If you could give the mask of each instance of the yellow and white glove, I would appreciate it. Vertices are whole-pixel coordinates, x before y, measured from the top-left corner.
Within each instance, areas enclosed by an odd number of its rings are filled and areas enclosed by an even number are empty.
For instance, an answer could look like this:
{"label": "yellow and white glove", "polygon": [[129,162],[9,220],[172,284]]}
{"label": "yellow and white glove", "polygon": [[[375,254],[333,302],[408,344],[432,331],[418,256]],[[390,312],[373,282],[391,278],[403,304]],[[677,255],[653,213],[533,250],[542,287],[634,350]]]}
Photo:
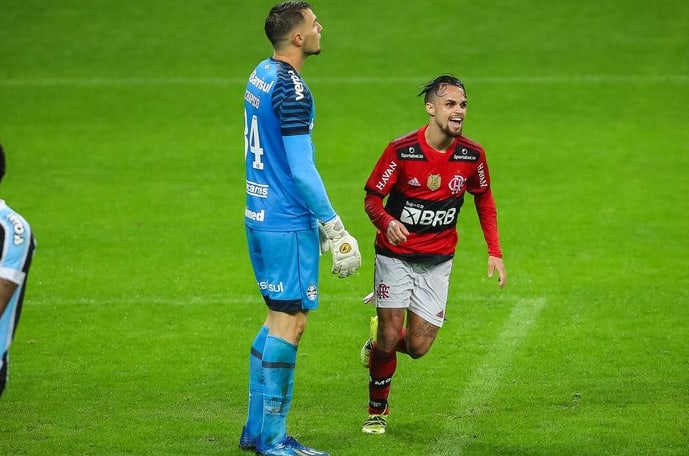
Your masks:
{"label": "yellow and white glove", "polygon": [[352,275],[358,270],[362,262],[357,240],[347,232],[339,216],[336,216],[334,219],[322,225],[325,236],[329,242],[329,246],[332,253],[333,262],[332,273],[337,274],[341,279]]}

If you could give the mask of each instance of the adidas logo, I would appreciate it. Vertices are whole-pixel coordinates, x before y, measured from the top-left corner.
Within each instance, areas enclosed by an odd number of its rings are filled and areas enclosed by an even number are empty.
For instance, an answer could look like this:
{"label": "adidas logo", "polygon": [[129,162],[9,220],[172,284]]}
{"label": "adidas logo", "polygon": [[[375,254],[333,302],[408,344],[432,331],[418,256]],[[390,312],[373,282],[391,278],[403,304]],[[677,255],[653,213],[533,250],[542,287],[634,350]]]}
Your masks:
{"label": "adidas logo", "polygon": [[417,178],[415,177],[407,182],[411,186],[420,187],[421,185]]}

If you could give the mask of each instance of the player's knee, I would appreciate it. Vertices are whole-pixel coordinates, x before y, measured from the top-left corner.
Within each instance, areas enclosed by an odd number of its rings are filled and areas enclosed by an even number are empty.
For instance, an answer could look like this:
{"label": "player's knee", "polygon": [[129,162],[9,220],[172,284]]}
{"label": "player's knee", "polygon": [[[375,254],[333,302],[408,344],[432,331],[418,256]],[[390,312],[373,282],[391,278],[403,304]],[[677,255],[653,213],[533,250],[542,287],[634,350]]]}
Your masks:
{"label": "player's knee", "polygon": [[304,315],[297,319],[296,323],[294,327],[295,335],[297,342],[301,339],[301,337],[305,331],[307,324],[307,319],[305,313]]}
{"label": "player's knee", "polygon": [[392,327],[384,328],[379,327],[377,344],[383,351],[390,352],[394,350],[398,343],[400,336],[400,332],[396,329]]}
{"label": "player's knee", "polygon": [[422,357],[423,356],[428,352],[428,348],[422,349],[417,349],[412,348],[408,349],[408,351],[409,356],[413,359],[417,359]]}
{"label": "player's knee", "polygon": [[408,354],[412,359],[416,359],[420,358],[426,354],[430,350],[431,344],[427,343],[408,343],[406,348]]}

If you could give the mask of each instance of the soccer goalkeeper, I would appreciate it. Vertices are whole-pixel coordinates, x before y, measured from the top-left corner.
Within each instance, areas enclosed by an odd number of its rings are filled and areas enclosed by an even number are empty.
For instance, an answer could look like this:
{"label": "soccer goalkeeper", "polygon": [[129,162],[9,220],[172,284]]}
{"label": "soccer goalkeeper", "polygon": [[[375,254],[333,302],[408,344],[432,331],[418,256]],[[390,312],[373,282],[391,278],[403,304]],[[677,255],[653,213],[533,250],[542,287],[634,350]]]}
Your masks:
{"label": "soccer goalkeeper", "polygon": [[310,90],[299,74],[306,58],[320,52],[321,25],[307,2],[285,2],[272,7],[265,22],[265,32],[274,49],[273,56],[260,62],[250,76],[244,97],[246,184],[245,224],[250,258],[259,289],[268,308],[268,316],[251,345],[250,363],[248,417],[240,438],[239,448],[269,456],[324,455],[328,453],[306,447],[286,433],[286,418],[290,408],[298,343],[305,328],[308,312],[318,307],[318,278],[320,242],[319,226],[324,238],[325,248],[333,253],[333,272],[342,278],[352,275],[362,264],[357,241],[348,232],[332,207],[315,164],[311,132],[314,116],[314,104]]}
{"label": "soccer goalkeeper", "polygon": [[361,349],[362,364],[369,369],[369,415],[362,428],[364,433],[385,434],[389,409],[388,399],[399,352],[417,359],[428,352],[444,322],[450,275],[458,238],[456,226],[466,192],[472,195],[488,251],[488,275],[492,277],[497,270],[499,286],[505,287],[506,277],[498,235],[496,206],[492,194],[485,152],[481,146],[462,135],[467,108],[467,96],[463,83],[452,75],[441,75],[426,84],[419,95],[423,95],[429,123],[421,128],[391,142],[380,157],[365,185],[365,210],[377,229],[375,248],[374,297],[378,315],[372,321],[370,338]]}

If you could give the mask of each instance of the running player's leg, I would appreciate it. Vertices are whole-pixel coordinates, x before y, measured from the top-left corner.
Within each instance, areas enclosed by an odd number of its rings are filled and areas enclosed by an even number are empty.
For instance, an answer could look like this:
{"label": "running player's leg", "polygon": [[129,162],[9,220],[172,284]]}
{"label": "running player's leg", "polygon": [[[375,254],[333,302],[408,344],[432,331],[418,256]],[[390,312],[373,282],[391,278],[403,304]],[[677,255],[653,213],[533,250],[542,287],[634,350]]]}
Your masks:
{"label": "running player's leg", "polygon": [[404,336],[400,339],[398,351],[403,351],[408,354],[411,358],[416,359],[421,357],[429,351],[438,333],[439,327],[430,323],[422,317],[409,310],[407,316],[407,324]]}
{"label": "running player's leg", "polygon": [[452,259],[437,265],[416,265],[414,268],[415,286],[411,294],[409,310],[407,320],[405,342],[407,353],[413,358],[419,358],[428,352],[436,338],[438,331],[444,324],[449,285],[449,279],[452,267]]}
{"label": "running player's leg", "polygon": [[396,348],[399,336],[404,324],[405,308],[378,308],[377,313],[379,322],[377,342],[373,344],[369,365],[369,405],[368,409],[369,415],[388,414],[388,402],[393,376],[396,370],[397,364]]}
{"label": "running player's leg", "polygon": [[386,417],[389,412],[388,399],[390,393],[392,381],[397,365],[396,348],[402,333],[406,309],[413,284],[408,266],[402,261],[384,256],[376,255],[374,278],[374,286],[378,320],[378,330],[376,343],[372,344],[369,365],[369,417],[364,424],[362,431],[368,433],[378,434],[385,433]]}

